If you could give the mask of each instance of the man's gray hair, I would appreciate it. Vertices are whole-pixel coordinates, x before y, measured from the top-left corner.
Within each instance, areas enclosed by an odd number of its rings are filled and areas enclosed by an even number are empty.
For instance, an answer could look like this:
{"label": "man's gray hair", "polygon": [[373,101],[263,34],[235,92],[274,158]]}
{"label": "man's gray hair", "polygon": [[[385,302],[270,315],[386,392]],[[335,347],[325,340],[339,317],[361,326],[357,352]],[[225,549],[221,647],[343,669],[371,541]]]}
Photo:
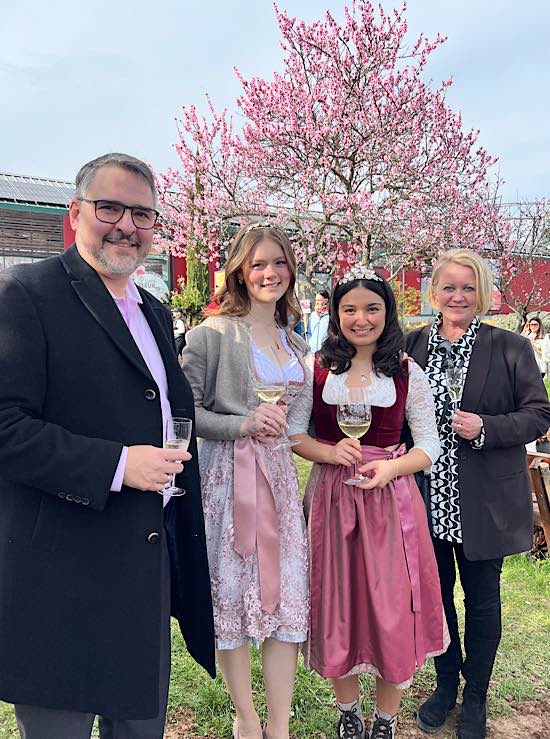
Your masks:
{"label": "man's gray hair", "polygon": [[158,204],[158,196],[154,178],[150,167],[144,162],[136,158],[126,154],[114,152],[103,155],[83,165],[76,176],[75,183],[76,188],[75,195],[76,198],[82,198],[86,196],[88,190],[91,185],[96,174],[99,169],[108,166],[119,167],[140,176],[145,179],[151,190],[154,198],[154,207],[157,208]]}

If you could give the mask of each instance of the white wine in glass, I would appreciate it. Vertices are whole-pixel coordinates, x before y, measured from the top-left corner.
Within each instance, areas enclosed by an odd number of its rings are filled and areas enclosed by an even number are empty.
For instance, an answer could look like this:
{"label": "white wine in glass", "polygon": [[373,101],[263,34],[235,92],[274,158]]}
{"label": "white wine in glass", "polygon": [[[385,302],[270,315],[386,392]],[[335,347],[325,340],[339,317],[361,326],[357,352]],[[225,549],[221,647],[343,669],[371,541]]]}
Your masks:
{"label": "white wine in glass", "polygon": [[445,369],[446,378],[446,383],[447,389],[452,401],[453,407],[453,416],[459,406],[463,392],[464,382],[464,374],[462,366],[452,366]]}
{"label": "white wine in glass", "polygon": [[285,393],[285,386],[268,383],[263,383],[259,381],[254,383],[254,391],[257,397],[264,402],[275,404],[282,398]]}
{"label": "white wine in glass", "polygon": [[262,401],[268,403],[275,404],[284,396],[286,389],[286,384],[283,372],[276,355],[270,346],[256,348],[251,344],[249,358],[249,370],[253,388],[255,395]]}
{"label": "white wine in glass", "polygon": [[[359,439],[365,435],[369,429],[371,424],[371,408],[366,399],[362,388],[348,388],[347,394],[341,398],[337,408],[337,422],[340,429],[348,438]],[[344,484],[353,485],[363,482],[369,478],[357,472],[353,477],[344,481]]]}
{"label": "white wine in glass", "polygon": [[[164,447],[165,449],[187,451],[190,442],[192,430],[192,420],[187,418],[172,417],[167,420]],[[175,486],[175,473],[170,484],[158,493],[166,494],[172,497],[185,495],[186,491],[182,488]]]}
{"label": "white wine in glass", "polygon": [[366,434],[370,427],[370,421],[356,420],[355,419],[349,420],[347,419],[338,421],[338,425],[341,431],[347,436],[354,439],[359,439]]}
{"label": "white wine in glass", "polygon": [[[249,368],[253,389],[256,396],[263,402],[275,405],[281,400],[287,391],[287,386],[283,370],[276,354],[270,346],[256,348],[251,344],[249,359]],[[281,448],[274,444],[273,449]],[[283,440],[279,443],[285,445]]]}

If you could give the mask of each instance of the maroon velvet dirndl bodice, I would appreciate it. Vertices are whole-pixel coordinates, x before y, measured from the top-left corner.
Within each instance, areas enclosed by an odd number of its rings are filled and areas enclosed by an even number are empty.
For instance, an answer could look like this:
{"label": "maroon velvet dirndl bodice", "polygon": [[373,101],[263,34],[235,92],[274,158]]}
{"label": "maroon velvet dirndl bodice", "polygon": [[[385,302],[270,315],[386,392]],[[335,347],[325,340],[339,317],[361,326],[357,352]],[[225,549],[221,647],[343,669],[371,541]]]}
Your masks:
{"label": "maroon velvet dirndl bodice", "polygon": [[[402,376],[394,378],[394,382],[396,390],[396,402],[390,407],[372,406],[372,421],[368,432],[359,440],[362,445],[369,445],[379,447],[386,447],[400,443],[405,416],[405,407],[408,390],[409,379],[405,364],[405,370]],[[337,425],[336,414],[337,407],[324,402],[322,396],[323,390],[329,371],[321,367],[315,358],[314,367],[313,396],[313,405],[312,416],[315,430],[316,438],[335,443],[346,437]]]}

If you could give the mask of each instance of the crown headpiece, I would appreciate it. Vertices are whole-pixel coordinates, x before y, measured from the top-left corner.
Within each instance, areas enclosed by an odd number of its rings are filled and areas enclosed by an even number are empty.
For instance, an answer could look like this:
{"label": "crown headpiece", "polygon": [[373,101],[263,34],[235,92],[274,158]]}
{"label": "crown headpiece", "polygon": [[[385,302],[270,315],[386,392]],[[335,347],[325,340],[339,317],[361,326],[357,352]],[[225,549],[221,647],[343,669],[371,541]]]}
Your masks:
{"label": "crown headpiece", "polygon": [[261,228],[278,229],[279,227],[274,224],[270,222],[255,222],[248,225],[245,230],[245,233],[249,233],[253,230]]}
{"label": "crown headpiece", "polygon": [[370,266],[358,264],[352,267],[342,276],[338,282],[339,285],[345,284],[359,279],[372,280],[383,282],[383,278],[378,275]]}

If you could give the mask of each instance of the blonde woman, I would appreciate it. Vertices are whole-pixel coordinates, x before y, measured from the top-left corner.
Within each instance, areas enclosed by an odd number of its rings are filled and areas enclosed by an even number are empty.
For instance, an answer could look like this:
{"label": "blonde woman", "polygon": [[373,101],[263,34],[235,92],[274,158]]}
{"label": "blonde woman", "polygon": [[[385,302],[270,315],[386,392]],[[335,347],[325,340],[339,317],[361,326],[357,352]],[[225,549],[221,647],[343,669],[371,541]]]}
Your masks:
{"label": "blonde woman", "polygon": [[[292,427],[292,419],[302,402],[299,394],[289,406],[288,417],[280,406],[256,401],[248,360],[251,354],[267,375],[283,371],[286,381],[304,387],[306,373],[303,358],[308,348],[302,338],[288,329],[301,317],[294,293],[297,266],[287,235],[270,224],[251,224],[242,228],[232,241],[226,265],[224,286],[216,292],[216,312],[187,334],[187,345],[183,353],[183,367],[193,389],[196,407],[197,436],[204,438],[200,458],[206,533],[211,577],[218,662],[236,710],[234,737],[240,739],[288,739],[290,712],[298,645],[306,640],[309,619],[307,542],[296,473],[289,448],[276,449],[275,439]],[[249,649],[250,642],[261,643],[264,681],[269,720],[263,734],[252,696]]]}
{"label": "blonde woman", "polygon": [[[523,336],[481,323],[480,319],[490,307],[492,295],[492,275],[486,260],[467,248],[445,251],[435,265],[431,280],[430,300],[439,311],[433,325],[409,333],[405,349],[425,371],[433,391],[442,452],[431,471],[431,515],[433,542],[438,565],[444,607],[451,638],[448,651],[435,659],[437,686],[435,692],[419,709],[417,720],[419,727],[430,734],[443,725],[456,700],[461,673],[465,680],[462,709],[457,728],[458,739],[480,739],[486,735],[486,695],[501,635],[500,575],[504,556],[530,549],[532,542],[532,501],[526,463],[525,444],[537,438],[550,426],[550,405],[531,346]],[[465,597],[465,631],[463,656],[453,596],[457,565]],[[454,413],[446,378],[449,368],[460,369],[464,382],[458,410]]]}

